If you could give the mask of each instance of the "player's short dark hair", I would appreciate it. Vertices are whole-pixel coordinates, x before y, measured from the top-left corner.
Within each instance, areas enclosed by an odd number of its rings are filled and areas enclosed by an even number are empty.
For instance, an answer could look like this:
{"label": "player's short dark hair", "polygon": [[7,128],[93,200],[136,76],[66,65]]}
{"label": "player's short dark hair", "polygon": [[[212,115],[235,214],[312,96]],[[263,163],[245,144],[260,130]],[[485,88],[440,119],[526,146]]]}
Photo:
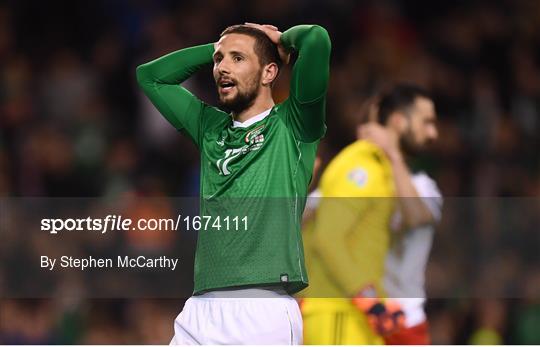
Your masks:
{"label": "player's short dark hair", "polygon": [[278,52],[277,45],[272,42],[264,32],[258,29],[245,25],[240,24],[227,27],[221,34],[220,37],[222,37],[228,34],[243,34],[254,38],[255,40],[254,50],[258,57],[262,65],[266,65],[270,63],[276,63],[279,69],[282,65],[282,62]]}
{"label": "player's short dark hair", "polygon": [[418,97],[423,97],[431,100],[432,98],[430,94],[424,89],[418,86],[410,84],[399,84],[379,95],[377,106],[377,119],[379,123],[384,124],[388,121],[388,118],[395,112],[400,111],[407,113],[408,109],[413,105]]}

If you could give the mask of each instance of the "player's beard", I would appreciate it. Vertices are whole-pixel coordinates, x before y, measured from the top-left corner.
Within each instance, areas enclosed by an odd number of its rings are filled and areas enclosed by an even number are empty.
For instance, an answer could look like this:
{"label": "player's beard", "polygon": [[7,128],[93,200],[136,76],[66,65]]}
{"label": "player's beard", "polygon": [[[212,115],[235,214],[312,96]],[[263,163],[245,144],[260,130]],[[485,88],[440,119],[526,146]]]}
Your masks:
{"label": "player's beard", "polygon": [[425,149],[426,145],[421,145],[416,139],[415,135],[410,128],[400,137],[400,146],[403,153],[410,156],[414,156],[422,153]]}
{"label": "player's beard", "polygon": [[219,99],[219,103],[221,107],[225,109],[225,110],[234,114],[238,114],[250,107],[254,104],[255,100],[259,93],[260,87],[260,74],[257,74],[251,82],[246,88],[246,90],[241,90],[236,84],[237,92],[236,96],[232,99],[222,99],[220,95]]}

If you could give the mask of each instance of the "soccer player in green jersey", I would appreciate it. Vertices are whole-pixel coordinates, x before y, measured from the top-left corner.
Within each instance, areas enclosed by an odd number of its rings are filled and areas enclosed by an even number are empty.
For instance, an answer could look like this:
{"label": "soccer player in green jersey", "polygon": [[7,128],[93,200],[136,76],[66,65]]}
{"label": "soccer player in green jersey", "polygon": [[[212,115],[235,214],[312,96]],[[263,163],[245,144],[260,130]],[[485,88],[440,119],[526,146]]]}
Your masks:
{"label": "soccer player in green jersey", "polygon": [[[249,217],[248,231],[219,231],[211,228],[199,231],[195,263],[195,291],[175,321],[174,344],[299,344],[302,340],[302,323],[297,304],[290,295],[307,286],[300,229],[300,223],[319,140],[325,133],[325,102],[329,75],[330,39],[325,29],[316,25],[298,25],[282,33],[275,26],[246,23],[229,27],[222,33],[218,42],[179,50],[137,67],[137,80],[147,96],[170,123],[192,139],[201,152],[201,213],[209,211],[212,218],[225,218],[233,216],[216,215],[216,201],[229,201],[218,205],[226,212],[241,206]],[[220,104],[219,108],[208,106],[180,85],[201,67],[212,63]],[[289,97],[281,104],[274,104],[271,91],[281,65],[293,52],[297,53],[291,76]]]}

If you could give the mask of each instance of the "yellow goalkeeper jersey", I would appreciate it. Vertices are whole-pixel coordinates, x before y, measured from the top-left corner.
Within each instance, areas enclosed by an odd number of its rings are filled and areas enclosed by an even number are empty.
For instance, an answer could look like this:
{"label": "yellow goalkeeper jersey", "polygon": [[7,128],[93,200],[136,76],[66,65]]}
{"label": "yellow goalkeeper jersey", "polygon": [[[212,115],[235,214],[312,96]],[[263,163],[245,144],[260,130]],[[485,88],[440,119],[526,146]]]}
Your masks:
{"label": "yellow goalkeeper jersey", "polygon": [[322,175],[319,187],[322,197],[318,206],[314,221],[305,226],[304,233],[306,252],[306,264],[311,285],[302,293],[302,297],[321,298],[351,298],[357,295],[359,291],[372,286],[380,296],[384,295],[382,284],[384,272],[384,263],[390,241],[390,221],[394,205],[393,199],[395,191],[390,163],[382,150],[370,142],[364,141],[357,141],[344,149],[332,160]]}

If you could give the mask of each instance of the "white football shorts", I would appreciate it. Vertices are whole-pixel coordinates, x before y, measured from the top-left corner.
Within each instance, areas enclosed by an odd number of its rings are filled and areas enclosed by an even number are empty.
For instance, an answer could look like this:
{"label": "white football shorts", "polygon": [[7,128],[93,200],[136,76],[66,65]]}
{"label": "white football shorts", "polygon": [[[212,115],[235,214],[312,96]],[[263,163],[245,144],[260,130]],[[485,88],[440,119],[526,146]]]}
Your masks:
{"label": "white football shorts", "polygon": [[174,336],[170,345],[241,345],[245,344],[256,345],[270,344],[275,345],[302,345],[302,320],[300,311],[296,300],[282,290],[250,289],[215,291],[192,297],[187,300],[183,309],[174,322]]}

